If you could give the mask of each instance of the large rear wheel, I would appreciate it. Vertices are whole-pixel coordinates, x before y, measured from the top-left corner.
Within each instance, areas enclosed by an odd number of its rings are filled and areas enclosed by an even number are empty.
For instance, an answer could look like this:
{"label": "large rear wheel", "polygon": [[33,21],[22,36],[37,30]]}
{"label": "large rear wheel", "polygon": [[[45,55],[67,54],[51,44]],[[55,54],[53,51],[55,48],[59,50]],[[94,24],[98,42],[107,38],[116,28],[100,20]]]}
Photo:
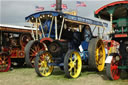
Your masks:
{"label": "large rear wheel", "polygon": [[35,70],[38,75],[42,77],[45,77],[51,75],[51,74],[53,70],[54,66],[48,64],[53,63],[52,56],[49,52],[45,51],[40,51],[37,55],[35,59]]}
{"label": "large rear wheel", "polygon": [[10,68],[11,64],[11,60],[9,56],[8,57],[6,53],[0,53],[0,72],[7,72]]}
{"label": "large rear wheel", "polygon": [[92,38],[89,42],[88,53],[89,51],[89,56],[88,63],[90,68],[95,69],[99,71],[103,71],[105,63],[105,50],[104,45],[102,40],[97,38]]}
{"label": "large rear wheel", "polygon": [[106,63],[106,71],[107,77],[111,80],[118,80],[120,77],[121,70],[119,69],[118,68],[119,65],[121,64],[119,59],[119,55],[116,53],[114,53],[109,55],[112,56],[112,60],[111,63]]}
{"label": "large rear wheel", "polygon": [[68,78],[76,78],[80,75],[82,67],[82,62],[81,57],[79,53],[79,52],[73,50],[69,50],[66,54],[65,56],[64,63],[64,69],[65,73]]}
{"label": "large rear wheel", "polygon": [[37,54],[40,50],[45,50],[45,48],[44,43],[41,43],[38,41],[31,40],[30,43],[29,41],[25,48],[25,61],[28,67],[34,67],[34,64],[35,58]]}

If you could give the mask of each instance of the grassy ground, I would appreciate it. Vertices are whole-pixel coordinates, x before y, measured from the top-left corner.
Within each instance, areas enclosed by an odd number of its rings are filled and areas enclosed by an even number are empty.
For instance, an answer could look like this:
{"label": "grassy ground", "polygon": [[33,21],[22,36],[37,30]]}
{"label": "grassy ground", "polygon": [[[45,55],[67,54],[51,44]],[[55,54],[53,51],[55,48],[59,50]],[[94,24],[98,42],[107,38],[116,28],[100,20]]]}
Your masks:
{"label": "grassy ground", "polygon": [[108,80],[105,74],[105,70],[104,72],[94,72],[84,71],[82,72],[80,77],[76,79],[70,79],[66,78],[63,71],[62,71],[58,68],[56,68],[51,76],[47,77],[43,78],[45,77],[38,77],[36,73],[34,68],[16,68],[13,70],[8,72],[4,72],[0,73],[0,85],[128,85],[128,75],[127,73],[123,73],[123,75],[122,79],[120,79],[116,81],[112,81]]}

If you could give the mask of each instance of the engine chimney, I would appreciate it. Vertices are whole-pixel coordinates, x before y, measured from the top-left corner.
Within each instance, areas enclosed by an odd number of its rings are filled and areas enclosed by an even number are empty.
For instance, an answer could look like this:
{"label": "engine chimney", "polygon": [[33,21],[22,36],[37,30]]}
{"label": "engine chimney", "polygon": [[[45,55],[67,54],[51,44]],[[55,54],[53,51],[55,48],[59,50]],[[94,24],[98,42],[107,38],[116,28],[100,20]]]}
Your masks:
{"label": "engine chimney", "polygon": [[62,6],[61,8],[62,2],[62,0],[56,0],[56,11],[61,12],[62,10]]}

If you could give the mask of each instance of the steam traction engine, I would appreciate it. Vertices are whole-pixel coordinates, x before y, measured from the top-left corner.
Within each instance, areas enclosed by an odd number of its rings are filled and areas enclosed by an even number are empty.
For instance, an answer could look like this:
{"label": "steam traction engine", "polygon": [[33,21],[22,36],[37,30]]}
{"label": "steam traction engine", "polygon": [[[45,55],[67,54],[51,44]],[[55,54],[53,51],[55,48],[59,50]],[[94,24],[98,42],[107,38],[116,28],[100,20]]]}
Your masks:
{"label": "steam traction engine", "polygon": [[18,65],[19,66],[23,65],[24,63],[24,48],[28,41],[32,40],[31,33],[30,35],[31,31],[29,28],[16,26],[4,25],[1,24],[0,27],[0,72],[4,72],[8,71],[12,63],[12,62],[16,62]]}
{"label": "steam traction engine", "polygon": [[[120,78],[120,74],[122,69],[127,71],[128,73],[128,1],[116,1],[118,2],[114,2],[106,5],[102,7],[95,12],[95,16],[102,19],[109,20],[110,20],[111,24],[111,31],[109,35],[109,36],[111,39],[113,42],[113,40],[119,43],[120,45],[119,50],[115,52],[111,52],[109,56],[107,57],[106,62],[106,73],[108,77],[112,80],[116,80]],[[112,45],[109,45],[109,47],[110,49]],[[109,44],[114,43],[112,42]]]}
{"label": "steam traction engine", "polygon": [[[76,78],[80,75],[82,67],[82,63],[85,63],[90,66],[89,67],[99,71],[101,71],[104,69],[105,55],[104,45],[102,40],[97,37],[94,37],[92,33],[91,29],[89,25],[93,25],[97,27],[99,27],[108,26],[106,25],[108,24],[97,21],[91,19],[85,18],[78,16],[68,14],[61,12],[61,4],[58,4],[59,3],[61,3],[61,0],[57,0],[57,9],[56,10],[58,11],[44,11],[35,13],[30,15],[25,18],[27,22],[29,22],[31,23],[37,28],[36,36],[35,37],[36,40],[29,41],[25,48],[25,53],[26,57],[27,65],[33,67],[35,66],[36,73],[40,76],[44,76],[42,77],[48,76],[52,73],[54,66],[58,66],[63,70],[65,71],[66,76],[72,78]],[[39,35],[37,30],[41,30],[39,31],[43,34]]]}

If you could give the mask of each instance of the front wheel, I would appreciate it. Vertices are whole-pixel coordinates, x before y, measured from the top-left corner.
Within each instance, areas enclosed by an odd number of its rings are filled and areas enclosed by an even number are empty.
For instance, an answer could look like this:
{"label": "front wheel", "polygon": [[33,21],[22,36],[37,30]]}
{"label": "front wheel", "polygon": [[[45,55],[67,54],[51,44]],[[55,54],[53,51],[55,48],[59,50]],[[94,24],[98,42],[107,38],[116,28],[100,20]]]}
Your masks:
{"label": "front wheel", "polygon": [[79,53],[79,52],[73,50],[69,50],[66,54],[65,56],[64,63],[64,69],[65,73],[68,78],[76,78],[80,75],[82,67],[82,62],[81,57]]}
{"label": "front wheel", "polygon": [[119,69],[118,68],[119,65],[121,64],[119,59],[119,55],[116,53],[111,54],[110,55],[112,58],[111,63],[106,63],[106,71],[107,77],[111,80],[118,80],[120,77],[121,70]]}
{"label": "front wheel", "polygon": [[51,75],[51,74],[53,71],[54,66],[53,66],[49,64],[53,63],[52,56],[48,51],[40,51],[37,55],[35,59],[35,70],[38,75],[42,77],[45,77]]}
{"label": "front wheel", "polygon": [[2,53],[0,55],[0,72],[7,72],[10,68],[11,64],[11,60],[9,56],[6,55],[8,54]]}

